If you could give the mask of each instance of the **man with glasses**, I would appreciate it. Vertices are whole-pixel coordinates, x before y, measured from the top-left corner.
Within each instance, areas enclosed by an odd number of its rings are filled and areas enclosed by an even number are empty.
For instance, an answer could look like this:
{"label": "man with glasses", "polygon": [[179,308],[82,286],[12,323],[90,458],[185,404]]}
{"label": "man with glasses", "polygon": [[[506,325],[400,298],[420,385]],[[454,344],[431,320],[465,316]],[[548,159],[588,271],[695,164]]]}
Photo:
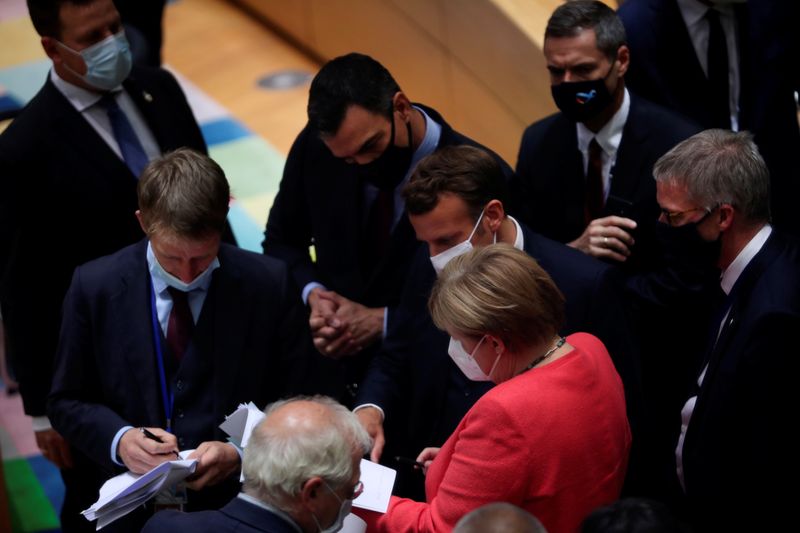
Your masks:
{"label": "man with glasses", "polygon": [[264,420],[255,428],[244,452],[243,469],[245,479],[243,491],[219,511],[184,513],[172,510],[159,512],[144,526],[143,533],[186,531],[196,532],[283,533],[309,533],[338,531],[350,510],[352,502],[365,488],[360,479],[360,459],[371,448],[371,440],[354,415],[341,405],[326,397],[298,398],[275,402],[266,408]]}
{"label": "man with glasses", "polygon": [[797,491],[786,484],[798,478],[796,440],[792,437],[796,415],[796,377],[800,368],[795,336],[800,328],[800,248],[796,241],[770,226],[769,172],[750,134],[719,130],[707,130],[682,142],[661,158],[654,167],[658,201],[666,231],[690,247],[699,240],[715,253],[706,255],[722,271],[719,280],[720,298],[716,303],[701,361],[697,362],[692,385],[681,411],[681,426],[676,448],[677,476],[687,500],[689,515],[696,531],[778,531],[793,523]]}

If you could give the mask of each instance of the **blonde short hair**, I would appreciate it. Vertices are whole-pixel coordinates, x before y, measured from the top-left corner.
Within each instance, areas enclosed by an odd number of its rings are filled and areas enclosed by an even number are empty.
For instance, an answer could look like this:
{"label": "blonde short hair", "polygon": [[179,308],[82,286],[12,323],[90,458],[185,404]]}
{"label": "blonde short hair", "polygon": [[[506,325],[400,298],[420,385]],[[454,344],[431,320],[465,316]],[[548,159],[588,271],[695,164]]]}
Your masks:
{"label": "blonde short hair", "polygon": [[527,254],[507,244],[494,244],[475,249],[450,261],[437,279],[429,300],[429,309],[434,322],[439,329],[455,331],[466,335],[479,336],[490,334],[499,338],[512,350],[546,341],[559,331],[564,321],[564,297],[548,274]]}

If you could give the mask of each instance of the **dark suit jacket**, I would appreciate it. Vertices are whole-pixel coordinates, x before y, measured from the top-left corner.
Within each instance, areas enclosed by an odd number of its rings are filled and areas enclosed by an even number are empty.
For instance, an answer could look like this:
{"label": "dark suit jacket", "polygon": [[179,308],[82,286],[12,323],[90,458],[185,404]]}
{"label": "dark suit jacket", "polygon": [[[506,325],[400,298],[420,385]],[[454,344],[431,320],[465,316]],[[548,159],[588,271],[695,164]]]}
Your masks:
{"label": "dark suit jacket", "polygon": [[[394,306],[398,303],[409,265],[419,244],[405,212],[393,231],[388,251],[371,276],[363,276],[360,263],[364,220],[363,187],[355,166],[334,157],[321,140],[317,132],[306,126],[296,139],[288,156],[281,184],[268,218],[263,245],[265,253],[283,260],[289,265],[290,272],[300,290],[311,281],[316,281],[352,300],[370,307]],[[321,358],[317,362],[321,382],[319,390],[343,399],[341,392],[344,382],[359,382],[372,352],[365,350],[360,357],[348,358],[344,363]],[[500,161],[508,178],[512,173],[510,167],[492,152],[453,130],[435,110],[416,103],[430,118],[442,126],[438,147],[467,144],[484,148]],[[316,261],[312,262],[308,249],[313,243],[316,253]],[[341,375],[347,365],[347,377]]]}
{"label": "dark suit jacket", "polygon": [[[741,130],[750,130],[770,169],[772,177],[772,204],[775,221],[796,233],[800,230],[794,211],[794,199],[800,195],[800,173],[797,156],[800,145],[800,136],[794,92],[800,89],[800,70],[796,67],[800,44],[795,22],[800,16],[800,3],[780,0],[762,0],[734,6],[737,20],[740,79],[739,121]],[[691,118],[705,128],[714,126],[709,111],[714,98],[675,0],[628,0],[619,8],[619,16],[625,26],[631,54],[631,63],[625,78],[631,89],[641,96]]]}
{"label": "dark suit jacket", "polygon": [[[143,234],[134,215],[137,208],[136,177],[47,78],[46,84],[0,137],[0,301],[10,355],[20,386],[26,413],[33,416],[44,415],[46,399],[52,379],[52,363],[56,348],[62,303],[75,266],[113,252],[142,238]],[[144,116],[163,152],[186,146],[205,153],[206,147],[198,126],[179,86],[169,73],[162,70],[134,68],[124,86]]]}
{"label": "dark suit jacket", "polygon": [[794,484],[800,472],[793,422],[796,418],[796,382],[800,366],[795,342],[800,322],[800,249],[798,242],[775,230],[762,249],[745,269],[732,291],[732,305],[723,329],[710,356],[708,368],[688,427],[683,450],[685,487],[698,531],[743,531],[748,530],[779,531],[794,521],[793,504],[799,494]]}
{"label": "dark suit jacket", "polygon": [[211,533],[224,532],[249,533],[296,533],[295,529],[282,518],[267,510],[254,505],[237,497],[219,510],[184,513],[172,510],[167,510],[156,513],[144,526],[142,533],[205,532]]}
{"label": "dark suit jacket", "polygon": [[[581,154],[578,150],[576,124],[558,112],[529,126],[523,134],[518,158],[516,180],[514,189],[520,218],[535,231],[560,242],[569,242],[580,236],[585,229],[584,212],[585,178]],[[624,264],[625,271],[639,271],[657,266],[660,260],[660,253],[655,241],[654,228],[659,212],[655,197],[655,182],[652,175],[652,167],[656,160],[677,143],[697,132],[697,127],[661,108],[631,94],[631,106],[612,172],[611,188],[604,215],[618,214],[634,219],[639,224],[634,234],[636,241],[632,255]],[[624,211],[616,210],[612,196],[631,203]]]}
{"label": "dark suit jacket", "polygon": [[[386,462],[390,463],[394,455],[416,456],[425,446],[440,446],[450,435],[465,413],[492,384],[471,382],[463,376],[447,355],[449,336],[435,327],[427,310],[427,301],[436,276],[429,259],[428,250],[422,247],[415,258],[401,304],[390,316],[387,337],[360,388],[356,404],[372,403],[380,406],[386,414],[387,447]],[[634,352],[635,346],[631,341],[619,293],[619,284],[612,268],[580,252],[537,234],[522,226],[525,250],[549,273],[566,298],[566,320],[561,333],[590,332],[605,342],[625,385],[630,413],[636,418],[639,395],[638,358]],[[400,479],[409,473],[408,467],[395,465]]]}
{"label": "dark suit jacket", "polygon": [[[110,458],[110,446],[117,431],[126,425],[164,427],[166,423],[155,350],[150,299],[150,277],[146,260],[146,240],[77,268],[64,303],[64,315],[52,391],[47,409],[55,429],[94,463],[93,468],[101,479],[121,470]],[[296,390],[304,371],[303,351],[307,335],[296,291],[292,290],[284,265],[276,260],[223,244],[218,254],[220,266],[215,272],[189,347],[170,382],[175,395],[173,429],[181,449],[191,449],[208,440],[227,440],[218,426],[241,402],[253,401],[260,407]],[[232,492],[213,498],[217,508],[235,494],[237,483],[232,483]]]}

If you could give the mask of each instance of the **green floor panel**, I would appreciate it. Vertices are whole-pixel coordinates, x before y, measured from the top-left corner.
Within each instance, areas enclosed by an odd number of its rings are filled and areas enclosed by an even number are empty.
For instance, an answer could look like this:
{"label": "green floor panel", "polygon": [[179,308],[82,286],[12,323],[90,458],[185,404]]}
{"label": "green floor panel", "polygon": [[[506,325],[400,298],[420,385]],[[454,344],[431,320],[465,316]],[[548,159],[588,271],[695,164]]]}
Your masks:
{"label": "green floor panel", "polygon": [[243,199],[252,196],[267,193],[275,194],[277,192],[286,158],[260,137],[253,136],[239,139],[210,147],[210,155],[224,169],[234,197]]}
{"label": "green floor panel", "polygon": [[3,466],[9,502],[9,507],[12,523],[12,531],[16,533],[31,533],[60,527],[59,519],[29,464],[24,458],[4,461]]}

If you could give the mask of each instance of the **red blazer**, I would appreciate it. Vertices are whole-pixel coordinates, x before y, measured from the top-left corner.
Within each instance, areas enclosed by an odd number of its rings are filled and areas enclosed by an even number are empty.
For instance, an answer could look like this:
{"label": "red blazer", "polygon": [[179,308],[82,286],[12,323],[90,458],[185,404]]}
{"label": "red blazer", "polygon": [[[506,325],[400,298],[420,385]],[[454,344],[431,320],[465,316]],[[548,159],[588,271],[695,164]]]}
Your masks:
{"label": "red blazer", "polygon": [[357,511],[369,524],[368,531],[407,532],[427,532],[450,531],[463,515],[487,503],[505,501],[525,509],[539,518],[550,533],[576,532],[585,516],[597,507],[618,499],[625,475],[631,439],[621,381],[605,348],[597,338],[585,333],[570,335],[568,342],[576,349],[552,363],[524,373],[492,389],[473,406],[444,445],[429,469],[426,480],[427,504],[393,496],[386,514]]}

